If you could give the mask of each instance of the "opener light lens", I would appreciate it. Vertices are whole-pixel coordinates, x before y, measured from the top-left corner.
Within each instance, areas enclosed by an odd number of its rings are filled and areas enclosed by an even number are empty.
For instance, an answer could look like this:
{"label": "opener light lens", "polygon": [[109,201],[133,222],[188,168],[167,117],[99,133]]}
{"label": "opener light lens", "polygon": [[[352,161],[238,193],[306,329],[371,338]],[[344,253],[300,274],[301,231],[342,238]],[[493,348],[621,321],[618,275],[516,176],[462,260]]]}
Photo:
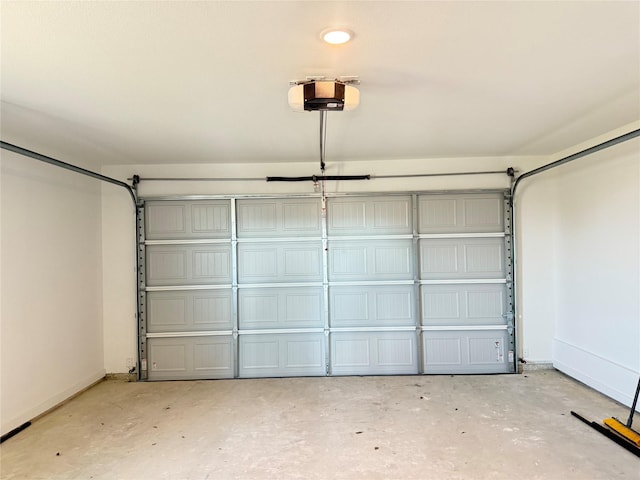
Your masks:
{"label": "opener light lens", "polygon": [[322,37],[324,41],[330,44],[336,45],[343,44],[347,42],[351,39],[351,33],[345,30],[336,30],[332,29],[324,32],[323,33]]}

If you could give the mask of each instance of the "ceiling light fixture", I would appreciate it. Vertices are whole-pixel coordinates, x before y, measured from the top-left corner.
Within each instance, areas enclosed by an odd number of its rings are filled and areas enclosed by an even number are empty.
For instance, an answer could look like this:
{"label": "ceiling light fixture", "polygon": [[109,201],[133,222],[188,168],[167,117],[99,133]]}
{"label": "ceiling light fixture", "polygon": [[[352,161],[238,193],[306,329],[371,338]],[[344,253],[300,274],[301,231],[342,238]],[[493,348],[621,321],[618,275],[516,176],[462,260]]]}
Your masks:
{"label": "ceiling light fixture", "polygon": [[322,39],[327,43],[334,45],[338,45],[346,43],[353,37],[353,33],[345,29],[330,28],[323,31],[321,34]]}

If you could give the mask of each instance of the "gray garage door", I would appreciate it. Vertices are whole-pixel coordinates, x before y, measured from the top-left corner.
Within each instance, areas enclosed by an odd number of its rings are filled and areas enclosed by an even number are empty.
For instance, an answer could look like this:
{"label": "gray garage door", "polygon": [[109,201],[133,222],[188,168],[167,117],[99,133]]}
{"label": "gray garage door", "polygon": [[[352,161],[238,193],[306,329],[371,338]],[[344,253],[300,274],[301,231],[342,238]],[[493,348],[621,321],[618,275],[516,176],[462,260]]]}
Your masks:
{"label": "gray garage door", "polygon": [[492,373],[513,371],[513,339],[511,295],[509,211],[504,192],[495,193],[395,195],[331,197],[323,208],[320,198],[223,198],[207,200],[146,200],[139,210],[140,256],[140,352],[142,377],[153,380],[246,377],[444,373]]}

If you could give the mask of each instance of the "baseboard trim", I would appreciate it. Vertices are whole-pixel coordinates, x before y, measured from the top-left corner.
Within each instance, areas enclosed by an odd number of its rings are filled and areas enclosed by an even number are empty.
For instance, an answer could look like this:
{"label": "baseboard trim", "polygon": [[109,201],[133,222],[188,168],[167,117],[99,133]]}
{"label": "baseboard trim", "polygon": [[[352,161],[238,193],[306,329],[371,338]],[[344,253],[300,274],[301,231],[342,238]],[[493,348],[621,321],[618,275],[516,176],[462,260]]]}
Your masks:
{"label": "baseboard trim", "polygon": [[73,385],[35,406],[26,410],[20,414],[2,423],[2,435],[11,431],[29,421],[33,422],[61,406],[90,388],[104,380],[106,371],[103,369],[77,382]]}
{"label": "baseboard trim", "polygon": [[581,347],[557,338],[553,340],[553,367],[609,397],[627,406],[631,405],[633,396],[638,380],[639,373],[627,367],[589,351]]}

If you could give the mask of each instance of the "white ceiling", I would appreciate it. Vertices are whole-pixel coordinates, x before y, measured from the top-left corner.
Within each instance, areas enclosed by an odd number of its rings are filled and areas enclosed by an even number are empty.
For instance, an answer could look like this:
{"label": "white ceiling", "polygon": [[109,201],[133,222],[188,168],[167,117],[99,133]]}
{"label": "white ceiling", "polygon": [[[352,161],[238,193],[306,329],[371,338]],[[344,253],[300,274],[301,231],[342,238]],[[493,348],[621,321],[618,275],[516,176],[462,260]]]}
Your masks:
{"label": "white ceiling", "polygon": [[[1,1],[2,140],[70,161],[82,159],[102,164],[316,161],[319,157],[319,113],[293,113],[286,103],[289,81],[312,75],[360,77],[361,104],[355,111],[328,113],[327,161],[475,156],[540,155],[553,153],[640,119],[640,1],[541,2],[311,1],[101,2],[19,2]],[[319,32],[337,24],[355,31],[355,40],[342,47],[322,44]]]}

